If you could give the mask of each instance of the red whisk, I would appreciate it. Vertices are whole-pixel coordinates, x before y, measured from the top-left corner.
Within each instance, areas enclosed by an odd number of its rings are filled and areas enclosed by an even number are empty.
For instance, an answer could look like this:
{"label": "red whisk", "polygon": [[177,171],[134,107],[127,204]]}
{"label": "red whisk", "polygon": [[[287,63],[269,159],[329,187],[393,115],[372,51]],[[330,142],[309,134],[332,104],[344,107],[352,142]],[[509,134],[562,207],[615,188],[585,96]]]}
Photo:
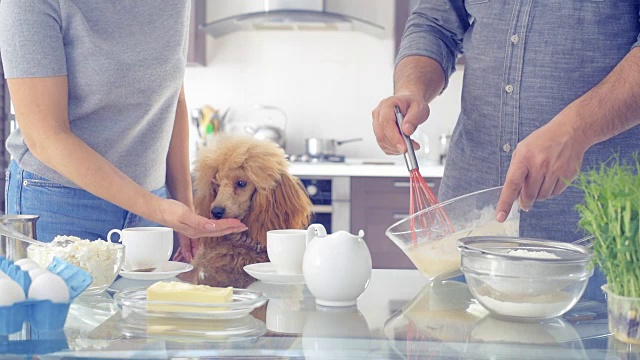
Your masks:
{"label": "red whisk", "polygon": [[401,124],[404,118],[398,106],[394,106],[395,115],[398,128],[407,146],[407,151],[404,155],[405,161],[410,174],[410,213],[411,219],[410,223],[413,242],[416,245],[418,236],[415,232],[420,232],[429,239],[436,228],[443,228],[449,233],[452,228],[451,222],[442,208],[438,207],[432,211],[423,212],[417,216],[412,215],[438,204],[438,200],[419,171],[419,166],[411,140],[402,130]]}

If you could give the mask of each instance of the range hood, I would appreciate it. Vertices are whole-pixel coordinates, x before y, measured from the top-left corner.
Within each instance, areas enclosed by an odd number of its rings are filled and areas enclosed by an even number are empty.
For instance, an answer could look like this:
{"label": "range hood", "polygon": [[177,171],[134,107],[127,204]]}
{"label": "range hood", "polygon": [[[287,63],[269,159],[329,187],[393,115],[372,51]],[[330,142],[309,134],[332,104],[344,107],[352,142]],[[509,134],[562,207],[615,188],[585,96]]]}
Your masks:
{"label": "range hood", "polygon": [[216,15],[216,19],[199,27],[213,37],[220,37],[237,31],[250,30],[256,31],[263,30],[302,30],[355,31],[363,32],[381,38],[385,36],[385,27],[345,12],[341,11],[340,0],[327,4],[327,0],[242,0],[224,1],[216,0],[207,2],[208,7],[214,6],[208,13]]}

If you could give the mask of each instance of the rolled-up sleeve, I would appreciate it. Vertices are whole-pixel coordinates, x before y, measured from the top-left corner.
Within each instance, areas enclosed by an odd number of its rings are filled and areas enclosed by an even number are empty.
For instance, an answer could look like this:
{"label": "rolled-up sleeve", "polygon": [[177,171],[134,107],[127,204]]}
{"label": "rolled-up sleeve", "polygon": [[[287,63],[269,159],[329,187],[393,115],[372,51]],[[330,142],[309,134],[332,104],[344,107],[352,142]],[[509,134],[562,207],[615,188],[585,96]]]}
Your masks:
{"label": "rolled-up sleeve", "polygon": [[462,41],[465,33],[469,27],[469,16],[464,7],[464,0],[421,0],[419,4],[412,12],[407,22],[396,59],[396,65],[404,58],[408,56],[423,56],[431,58],[440,64],[445,74],[445,90],[448,84],[448,79],[455,70],[456,59],[462,52]]}
{"label": "rolled-up sleeve", "polygon": [[6,78],[61,76],[67,74],[66,61],[63,38],[61,27],[61,18],[59,0],[0,0],[0,51]]}

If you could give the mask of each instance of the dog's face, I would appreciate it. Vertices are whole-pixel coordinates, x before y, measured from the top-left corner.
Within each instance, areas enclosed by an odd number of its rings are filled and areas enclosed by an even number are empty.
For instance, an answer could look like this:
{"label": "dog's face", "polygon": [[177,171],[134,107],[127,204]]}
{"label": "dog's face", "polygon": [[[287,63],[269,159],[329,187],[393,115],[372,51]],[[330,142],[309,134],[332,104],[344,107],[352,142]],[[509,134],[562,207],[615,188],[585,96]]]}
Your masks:
{"label": "dog's face", "polygon": [[213,200],[210,206],[210,214],[212,219],[233,218],[241,220],[249,213],[251,206],[251,200],[256,190],[256,186],[242,169],[238,168],[224,172],[218,172],[211,181],[211,185],[213,194]]}

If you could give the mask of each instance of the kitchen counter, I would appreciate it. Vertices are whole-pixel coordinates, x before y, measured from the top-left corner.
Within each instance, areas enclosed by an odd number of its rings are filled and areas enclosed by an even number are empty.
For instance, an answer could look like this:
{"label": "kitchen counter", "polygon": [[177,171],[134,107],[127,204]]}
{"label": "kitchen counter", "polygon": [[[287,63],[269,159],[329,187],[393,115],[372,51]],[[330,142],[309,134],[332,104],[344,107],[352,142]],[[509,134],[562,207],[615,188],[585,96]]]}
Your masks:
{"label": "kitchen counter", "polygon": [[[638,358],[640,348],[624,345],[608,334],[606,304],[582,300],[564,316],[544,322],[522,323],[501,321],[493,318],[472,298],[467,286],[461,282],[447,281],[431,285],[415,270],[374,270],[368,288],[358,301],[357,307],[343,308],[323,308],[316,305],[312,296],[304,285],[275,285],[257,281],[250,285],[250,289],[264,292],[270,301],[245,317],[254,328],[249,335],[242,335],[225,328],[221,320],[200,321],[202,328],[190,328],[198,320],[173,322],[164,318],[147,318],[136,321],[137,329],[129,328],[131,313],[119,309],[109,294],[78,297],[72,305],[64,331],[47,334],[32,334],[30,339],[11,336],[0,340],[0,357],[23,355],[47,354],[38,358],[66,359],[75,358],[222,358],[233,357],[250,358],[365,359],[431,358],[532,359],[602,359]],[[121,289],[142,284],[132,280],[120,279],[111,287]]]}
{"label": "kitchen counter", "polygon": [[[395,162],[383,160],[348,159],[343,163],[333,163],[329,162],[321,163],[305,163],[295,162],[290,164],[290,171],[293,176],[300,176],[333,177],[337,176],[354,177],[408,177],[409,173],[406,166],[403,162]],[[420,173],[424,177],[442,178],[445,166],[438,165],[426,165],[420,167]]]}

